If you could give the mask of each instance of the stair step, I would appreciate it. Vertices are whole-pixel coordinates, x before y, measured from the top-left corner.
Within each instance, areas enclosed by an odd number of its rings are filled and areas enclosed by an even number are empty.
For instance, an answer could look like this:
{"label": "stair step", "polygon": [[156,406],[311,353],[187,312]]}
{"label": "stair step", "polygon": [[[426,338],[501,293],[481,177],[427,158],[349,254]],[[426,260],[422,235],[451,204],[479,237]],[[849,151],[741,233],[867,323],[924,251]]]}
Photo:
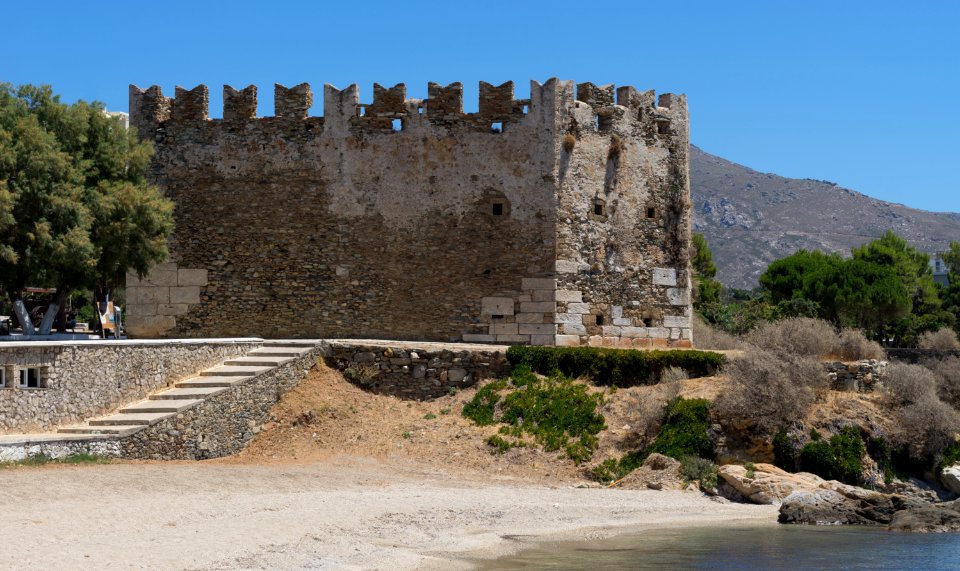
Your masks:
{"label": "stair step", "polygon": [[285,358],[289,359],[298,357],[310,351],[310,349],[282,348],[270,348],[268,349],[258,349],[247,353],[246,357],[269,358]]}
{"label": "stair step", "polygon": [[191,407],[203,401],[203,399],[180,399],[176,400],[150,400],[142,401],[121,409],[121,413],[175,413],[187,408]]}
{"label": "stair step", "polygon": [[101,434],[110,435],[125,436],[139,431],[145,428],[145,425],[123,426],[102,426],[80,425],[72,425],[58,428],[58,433],[69,434],[83,434],[96,435]]}
{"label": "stair step", "polygon": [[218,366],[201,372],[199,376],[253,376],[267,371],[273,368],[269,366]]}
{"label": "stair step", "polygon": [[321,340],[314,340],[304,339],[300,340],[296,339],[288,339],[286,340],[266,340],[262,343],[264,347],[273,347],[277,346],[290,347],[297,347],[304,348],[302,347],[314,348],[318,346]]}
{"label": "stair step", "polygon": [[167,417],[171,416],[171,413],[121,413],[89,420],[88,423],[91,426],[125,426],[148,425],[152,424]]}
{"label": "stair step", "polygon": [[224,366],[252,366],[275,367],[293,359],[286,357],[269,357],[261,355],[257,355],[253,356],[248,356],[232,359],[224,362]]}
{"label": "stair step", "polygon": [[195,377],[175,383],[176,388],[204,387],[230,387],[250,379],[254,376],[207,376]]}
{"label": "stair step", "polygon": [[223,387],[189,387],[185,388],[175,388],[162,392],[153,394],[149,396],[149,400],[183,400],[204,399],[208,397],[219,393],[227,389]]}

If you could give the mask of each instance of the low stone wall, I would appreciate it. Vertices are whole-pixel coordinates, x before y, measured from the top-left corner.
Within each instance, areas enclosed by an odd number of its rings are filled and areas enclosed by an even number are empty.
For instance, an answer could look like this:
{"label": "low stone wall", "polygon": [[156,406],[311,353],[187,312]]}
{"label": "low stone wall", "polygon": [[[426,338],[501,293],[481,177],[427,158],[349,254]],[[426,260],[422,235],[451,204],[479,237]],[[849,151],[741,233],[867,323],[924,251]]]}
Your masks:
{"label": "low stone wall", "polygon": [[952,350],[922,349],[916,348],[901,348],[897,349],[887,349],[886,351],[888,356],[891,360],[895,360],[912,364],[916,364],[929,359],[937,360],[952,356],[960,357],[960,351]]}
{"label": "low stone wall", "polygon": [[60,459],[82,453],[108,457],[117,457],[121,455],[121,450],[118,438],[114,436],[104,436],[98,437],[67,435],[45,435],[42,439],[33,435],[28,438],[19,439],[9,438],[0,438],[0,463],[20,461],[30,457],[44,456],[53,459]]}
{"label": "low stone wall", "polygon": [[[128,341],[65,341],[0,343],[0,366],[4,371],[6,388],[0,388],[0,434],[7,434],[49,431],[60,425],[75,423],[107,412],[121,405],[144,398],[150,393],[233,357],[241,356],[263,344],[261,339],[209,339],[204,340]],[[20,370],[33,369],[39,372],[39,388],[19,388]]]}
{"label": "low stone wall", "polygon": [[373,392],[418,400],[434,398],[447,394],[452,389],[460,389],[474,385],[479,379],[499,376],[509,369],[505,346],[489,345],[401,342],[382,342],[370,340],[331,340],[323,343],[324,356],[328,365],[341,371],[349,381]]}
{"label": "low stone wall", "polygon": [[888,361],[879,361],[870,359],[854,362],[830,362],[824,363],[831,382],[831,389],[852,392],[872,392],[881,385],[888,365]]}
{"label": "low stone wall", "polygon": [[192,407],[120,440],[121,455],[130,458],[171,460],[176,459],[188,459],[197,460],[231,455],[241,451],[268,420],[271,409],[286,392],[298,384],[316,363],[322,351],[318,348],[298,358],[213,396]]}

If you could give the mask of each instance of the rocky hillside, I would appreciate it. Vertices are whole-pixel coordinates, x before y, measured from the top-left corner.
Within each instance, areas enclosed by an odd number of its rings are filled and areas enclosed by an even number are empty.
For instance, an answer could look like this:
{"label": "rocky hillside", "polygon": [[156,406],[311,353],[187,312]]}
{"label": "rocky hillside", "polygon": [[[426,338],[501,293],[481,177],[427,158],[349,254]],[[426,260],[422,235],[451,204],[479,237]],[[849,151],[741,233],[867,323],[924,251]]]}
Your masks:
{"label": "rocky hillside", "polygon": [[801,248],[848,253],[851,248],[880,236],[888,229],[894,231],[922,250],[929,252],[945,249],[950,240],[960,240],[960,214],[928,212],[872,198],[827,181],[787,178],[757,171],[704,152],[691,145],[691,177],[694,229],[707,237],[718,269],[718,279],[727,286],[743,288],[755,287],[759,276],[771,261],[788,255]]}

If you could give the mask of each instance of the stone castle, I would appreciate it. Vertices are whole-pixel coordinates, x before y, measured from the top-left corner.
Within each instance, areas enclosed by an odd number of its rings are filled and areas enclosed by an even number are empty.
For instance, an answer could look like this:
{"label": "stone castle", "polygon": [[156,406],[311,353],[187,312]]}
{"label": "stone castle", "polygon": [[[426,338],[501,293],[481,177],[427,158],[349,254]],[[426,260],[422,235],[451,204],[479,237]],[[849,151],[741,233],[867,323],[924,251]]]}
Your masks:
{"label": "stone castle", "polygon": [[389,88],[374,84],[372,103],[362,105],[358,87],[324,87],[323,117],[307,116],[313,98],[309,85],[275,88],[275,116],[256,117],[257,89],[224,87],[223,119],[209,119],[207,86],[176,90],[175,98],[164,97],[159,87],[130,88],[131,125],[156,147],[150,177],[176,204],[171,260],[142,279],[128,275],[126,325],[132,337],[252,336],[296,338],[373,338],[548,345],[595,345],[625,347],[689,346],[691,342],[690,209],[688,163],[688,111],[685,97],[553,79],[531,83],[529,99],[516,100],[512,81],[496,86],[481,82],[478,113],[463,112],[462,84],[429,84],[428,99],[407,99],[404,83]]}

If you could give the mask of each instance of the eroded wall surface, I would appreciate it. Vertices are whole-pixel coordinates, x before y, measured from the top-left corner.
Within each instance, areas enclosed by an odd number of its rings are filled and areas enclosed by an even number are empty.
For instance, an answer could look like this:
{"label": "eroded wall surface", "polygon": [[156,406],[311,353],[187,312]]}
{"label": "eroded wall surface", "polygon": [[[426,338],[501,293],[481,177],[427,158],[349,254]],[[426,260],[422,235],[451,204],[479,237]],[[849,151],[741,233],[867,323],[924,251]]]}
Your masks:
{"label": "eroded wall surface", "polygon": [[499,86],[481,83],[479,112],[464,114],[461,84],[430,85],[427,100],[407,99],[405,85],[374,86],[371,103],[362,105],[358,87],[324,87],[323,117],[307,116],[314,97],[308,85],[275,88],[275,117],[255,117],[257,88],[224,88],[223,119],[208,119],[208,88],[178,89],[175,99],[164,97],[159,88],[131,88],[131,123],[157,147],[150,178],[177,202],[171,260],[164,276],[129,277],[127,328],[133,335],[171,337],[238,336],[406,339],[492,343],[641,345],[689,343],[689,190],[686,173],[686,100],[621,88],[615,105],[612,88],[555,80],[531,83],[530,100],[515,100],[512,81]]}

